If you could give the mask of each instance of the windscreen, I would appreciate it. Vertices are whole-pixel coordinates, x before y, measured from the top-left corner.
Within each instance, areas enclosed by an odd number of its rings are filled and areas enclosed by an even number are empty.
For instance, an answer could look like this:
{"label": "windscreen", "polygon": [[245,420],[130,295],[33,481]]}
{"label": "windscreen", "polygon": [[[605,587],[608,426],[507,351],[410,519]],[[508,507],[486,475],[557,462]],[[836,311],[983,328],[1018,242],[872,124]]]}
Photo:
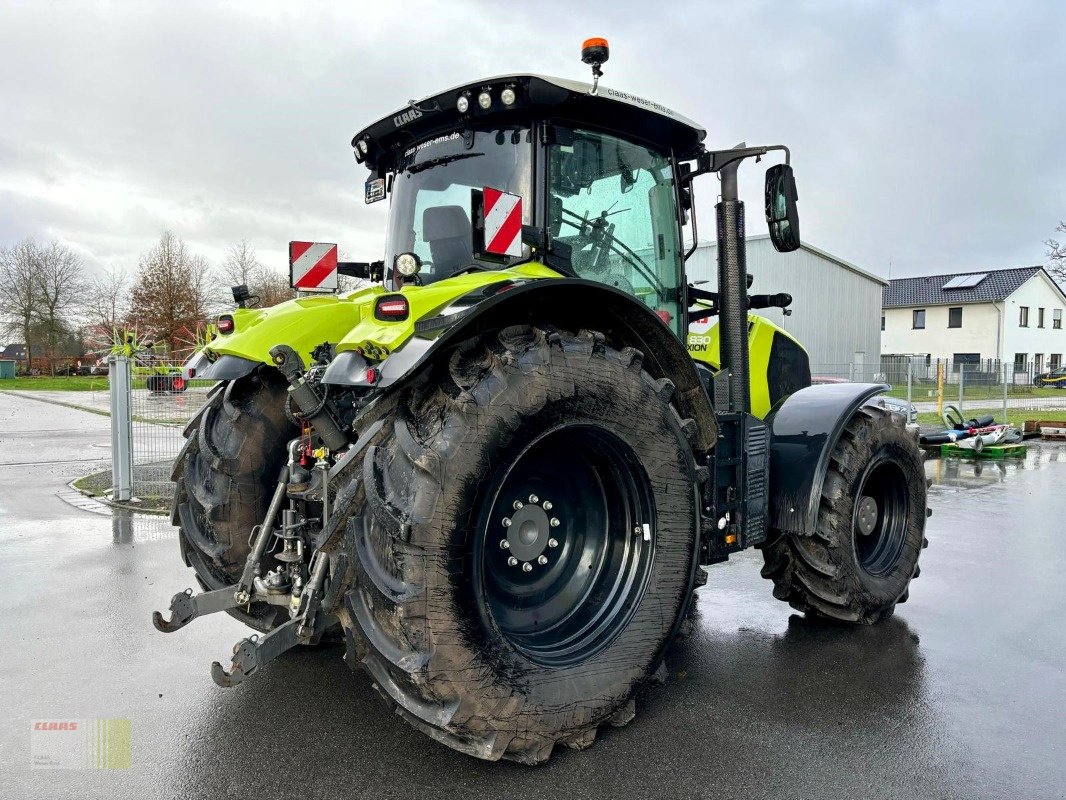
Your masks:
{"label": "windscreen", "polygon": [[[442,136],[416,146],[406,152],[394,178],[385,264],[389,276],[396,256],[406,252],[416,253],[423,265],[417,281],[424,284],[443,279],[472,266],[499,269],[499,262],[482,262],[474,257],[471,221],[471,190],[490,187],[523,197],[523,222],[529,224],[531,211],[531,146],[528,128],[474,132],[472,143],[458,132]],[[529,257],[528,248],[524,248],[522,259]]]}

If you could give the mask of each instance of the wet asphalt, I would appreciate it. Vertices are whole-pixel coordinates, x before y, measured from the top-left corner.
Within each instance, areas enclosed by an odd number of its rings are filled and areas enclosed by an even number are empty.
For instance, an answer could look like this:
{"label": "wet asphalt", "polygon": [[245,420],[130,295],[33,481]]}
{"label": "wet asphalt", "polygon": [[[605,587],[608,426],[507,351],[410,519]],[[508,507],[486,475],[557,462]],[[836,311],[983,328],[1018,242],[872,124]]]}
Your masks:
{"label": "wet asphalt", "polygon": [[[246,633],[240,624],[222,615],[201,619],[173,635],[158,634],[150,624],[150,611],[167,607],[170,594],[192,584],[167,518],[102,514],[76,508],[61,497],[68,480],[107,465],[107,418],[0,393],[0,683],[4,697],[0,726],[4,798],[140,798],[303,797],[444,798],[1054,798],[1066,796],[1066,670],[1065,445],[1035,444],[1024,462],[932,462],[930,546],[909,599],[886,624],[860,629],[811,623],[772,598],[769,584],[758,576],[760,554],[749,552],[711,570],[694,636],[676,645],[668,655],[669,681],[640,695],[637,719],[625,728],[603,732],[591,750],[559,750],[543,768],[474,761],[433,742],[387,711],[364,676],[350,671],[335,648],[289,653],[238,688],[223,691],[212,683],[207,668]],[[129,717],[133,732],[132,768],[112,771],[30,769],[31,724],[37,719]]]}

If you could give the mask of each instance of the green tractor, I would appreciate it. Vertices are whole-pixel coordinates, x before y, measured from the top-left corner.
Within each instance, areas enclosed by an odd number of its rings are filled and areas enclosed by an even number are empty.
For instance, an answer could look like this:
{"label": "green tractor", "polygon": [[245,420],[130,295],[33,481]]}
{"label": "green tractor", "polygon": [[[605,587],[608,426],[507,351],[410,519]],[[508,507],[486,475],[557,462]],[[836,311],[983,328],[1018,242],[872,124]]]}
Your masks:
{"label": "green tractor", "polygon": [[[925,543],[926,485],[921,454],[903,419],[878,403],[886,385],[811,385],[807,353],[788,334],[748,310],[790,304],[788,295],[749,295],[737,171],[743,160],[780,152],[786,161],[767,170],[765,209],[774,245],[783,252],[799,247],[795,184],[784,146],[706,150],[703,129],[660,104],[597,85],[607,45],[597,39],[582,50],[597,79],[592,84],[524,74],[479,80],[412,103],[359,132],[352,141],[356,160],[370,171],[366,200],[392,199],[384,261],[337,264],[338,272],[367,279],[372,285],[346,294],[307,294],[269,309],[239,307],[219,320],[219,336],[186,365],[186,375],[218,381],[189,427],[174,473],[180,548],[204,591],[179,593],[153,623],[167,633],[201,615],[226,610],[262,633],[237,643],[230,665],[213,664],[215,682],[232,687],[295,646],[344,639],[348,664],[365,672],[400,717],[443,744],[480,758],[541,763],[557,745],[586,748],[600,727],[632,720],[638,689],[664,675],[663,654],[686,622],[707,566],[749,547],[761,548],[774,595],[806,614],[854,623],[876,623],[906,599]],[[688,285],[684,264],[696,245],[694,179],[710,172],[719,176],[717,292]],[[689,323],[717,316],[713,330],[688,337]],[[312,249],[293,248],[294,266]]]}

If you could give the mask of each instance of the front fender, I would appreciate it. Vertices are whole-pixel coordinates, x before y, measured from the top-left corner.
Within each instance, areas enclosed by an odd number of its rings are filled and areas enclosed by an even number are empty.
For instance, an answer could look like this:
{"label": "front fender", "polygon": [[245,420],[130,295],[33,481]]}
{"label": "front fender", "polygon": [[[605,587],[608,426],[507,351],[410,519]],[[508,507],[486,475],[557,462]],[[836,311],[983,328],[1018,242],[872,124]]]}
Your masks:
{"label": "front fender", "polygon": [[817,527],[817,518],[822,488],[829,464],[829,459],[846,425],[856,411],[873,397],[888,390],[889,386],[881,384],[842,383],[807,387],[792,394],[773,410],[767,420],[771,428],[771,437],[769,463],[770,471],[769,528],[799,535],[812,535]]}

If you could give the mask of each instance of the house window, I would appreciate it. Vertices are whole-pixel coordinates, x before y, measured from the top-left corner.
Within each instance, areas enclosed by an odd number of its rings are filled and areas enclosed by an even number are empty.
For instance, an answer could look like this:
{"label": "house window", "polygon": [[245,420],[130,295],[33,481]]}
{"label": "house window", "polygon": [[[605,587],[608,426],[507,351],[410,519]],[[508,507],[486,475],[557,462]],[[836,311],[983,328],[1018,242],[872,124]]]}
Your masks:
{"label": "house window", "polygon": [[912,316],[912,329],[925,329],[925,319],[926,313],[925,309],[914,309]]}
{"label": "house window", "polygon": [[1034,356],[1034,368],[1035,372],[1041,372],[1043,369],[1043,353],[1035,353]]}
{"label": "house window", "polygon": [[948,312],[948,328],[962,328],[962,321],[963,307],[949,307]]}
{"label": "house window", "polygon": [[1027,367],[1027,353],[1016,353],[1014,359],[1014,368],[1016,372],[1025,372]]}
{"label": "house window", "polygon": [[885,331],[886,319],[884,314],[882,314],[881,317],[881,331]]}
{"label": "house window", "polygon": [[1044,328],[1045,313],[1045,309],[1043,307],[1039,307],[1038,309],[1037,328]]}
{"label": "house window", "polygon": [[1052,325],[1053,329],[1062,329],[1062,318],[1063,310],[1059,308],[1053,309],[1053,316]]}
{"label": "house window", "polygon": [[980,365],[980,353],[954,353],[952,359],[952,371],[957,372],[964,367],[967,374],[976,371],[972,368],[976,365]]}
{"label": "house window", "polygon": [[1050,363],[1049,365],[1051,370],[1057,369],[1061,366],[1062,360],[1062,354],[1050,354]]}
{"label": "house window", "polygon": [[1020,308],[1019,327],[1028,327],[1029,321],[1029,307],[1025,306],[1021,306]]}

